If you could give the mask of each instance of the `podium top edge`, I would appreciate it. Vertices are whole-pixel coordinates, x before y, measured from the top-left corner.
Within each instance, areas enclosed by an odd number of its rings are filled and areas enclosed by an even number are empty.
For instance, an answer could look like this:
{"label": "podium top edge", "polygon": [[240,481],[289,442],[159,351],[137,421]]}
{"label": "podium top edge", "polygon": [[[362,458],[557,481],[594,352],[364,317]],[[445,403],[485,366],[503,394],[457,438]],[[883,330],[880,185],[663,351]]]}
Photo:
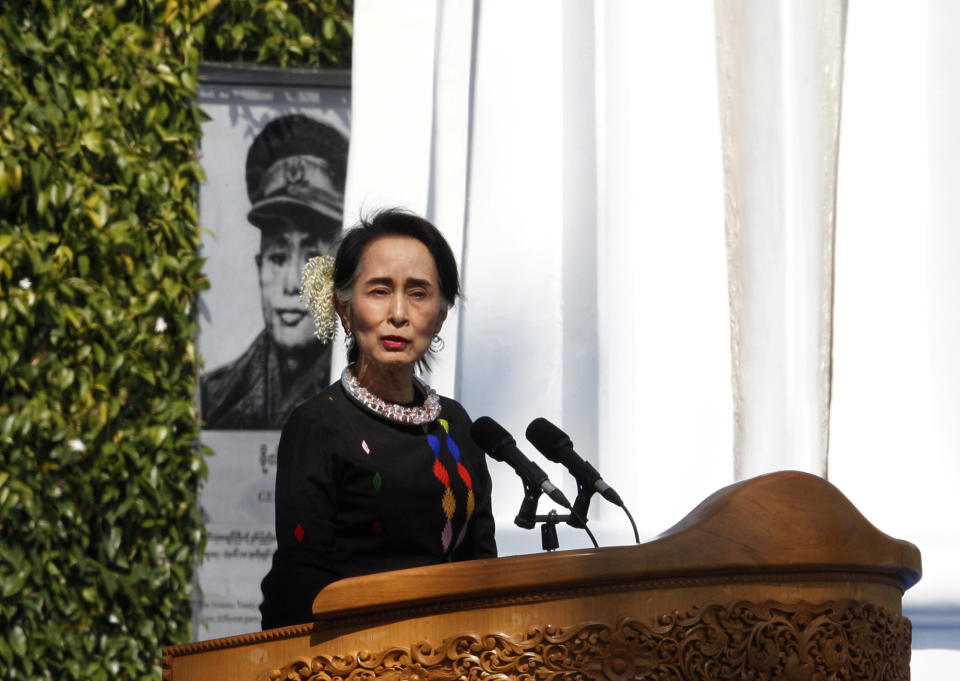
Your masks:
{"label": "podium top edge", "polygon": [[590,585],[611,585],[669,579],[768,579],[774,575],[810,576],[853,575],[856,580],[889,583],[904,591],[921,578],[920,551],[911,543],[890,537],[874,527],[836,487],[820,477],[797,471],[782,471],[739,482],[717,491],[667,531],[645,544],[525,555],[442,564],[348,578],[330,584],[319,593],[313,604],[313,616],[319,620],[455,599],[484,598],[546,590],[571,590]]}

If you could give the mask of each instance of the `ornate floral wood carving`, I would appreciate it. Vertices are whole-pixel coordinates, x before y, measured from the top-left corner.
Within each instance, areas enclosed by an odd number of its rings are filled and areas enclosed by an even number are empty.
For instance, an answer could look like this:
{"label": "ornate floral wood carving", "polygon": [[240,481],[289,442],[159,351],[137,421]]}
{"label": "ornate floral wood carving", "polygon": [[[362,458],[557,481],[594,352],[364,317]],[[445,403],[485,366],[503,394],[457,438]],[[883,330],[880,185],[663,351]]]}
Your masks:
{"label": "ornate floral wood carving", "polygon": [[818,604],[738,601],[730,604],[711,604],[661,616],[651,623],[627,617],[614,625],[595,622],[560,628],[552,625],[532,628],[523,635],[514,637],[499,634],[451,636],[436,647],[424,641],[411,647],[392,647],[376,653],[365,651],[353,656],[319,656],[301,659],[271,673],[273,681],[506,681],[593,681],[742,679],[796,681],[908,681],[911,631],[909,620],[868,603],[849,600]]}

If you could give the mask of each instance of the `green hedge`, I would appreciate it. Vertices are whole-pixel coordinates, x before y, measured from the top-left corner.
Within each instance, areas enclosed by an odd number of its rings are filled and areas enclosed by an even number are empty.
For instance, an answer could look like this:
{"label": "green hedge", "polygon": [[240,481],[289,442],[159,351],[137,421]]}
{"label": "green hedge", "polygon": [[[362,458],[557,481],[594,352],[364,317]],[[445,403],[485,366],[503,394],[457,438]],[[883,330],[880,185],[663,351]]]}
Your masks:
{"label": "green hedge", "polygon": [[197,67],[206,54],[233,59],[249,55],[259,63],[350,66],[351,2],[221,2],[205,0],[19,0],[0,13],[0,679],[104,679],[159,677],[161,645],[189,641],[195,560],[205,540],[195,493],[205,467],[198,445],[199,422],[194,398],[197,374],[195,300],[206,284],[198,254],[197,190],[203,175],[196,158],[202,114],[195,104]]}
{"label": "green hedge", "polygon": [[204,22],[205,28],[203,47],[204,59],[209,61],[265,63],[282,66],[308,66],[346,68],[350,66],[352,39],[352,0],[300,0],[296,2],[253,0],[236,0],[219,3]]}

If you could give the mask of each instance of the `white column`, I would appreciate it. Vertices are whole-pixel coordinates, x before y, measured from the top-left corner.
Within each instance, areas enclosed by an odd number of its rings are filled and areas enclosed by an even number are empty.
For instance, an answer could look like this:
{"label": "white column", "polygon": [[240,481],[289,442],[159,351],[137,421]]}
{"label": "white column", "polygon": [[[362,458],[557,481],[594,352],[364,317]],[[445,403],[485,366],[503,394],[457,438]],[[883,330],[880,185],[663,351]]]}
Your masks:
{"label": "white column", "polygon": [[[716,489],[732,482],[732,433],[720,129],[717,111],[715,30],[712,4],[697,2],[639,2],[622,0],[597,3],[597,32],[598,264],[597,268],[599,368],[598,468],[626,501],[645,539],[667,529]],[[633,541],[629,525],[620,509],[598,502],[596,510],[618,542]]]}
{"label": "white column", "polygon": [[882,0],[851,6],[846,58],[838,208],[834,395],[831,433],[830,478],[872,523],[891,536],[908,539],[920,548],[923,560],[923,579],[904,594],[904,612],[913,622],[912,678],[923,681],[950,677],[960,665],[960,539],[954,500],[960,484],[960,241],[960,130],[960,47],[954,35],[960,20],[960,6],[951,0],[917,3],[906,0]]}
{"label": "white column", "polygon": [[[538,415],[556,419],[561,413],[564,321],[562,315],[562,115],[560,10],[553,2],[510,3],[481,1],[478,19],[470,156],[464,283],[467,298],[462,315],[462,338],[459,361],[459,397],[472,416],[490,415],[514,435],[521,449],[533,455],[523,436],[527,424]],[[517,529],[512,522],[523,494],[518,477],[506,466],[489,462],[494,484],[494,507],[498,516],[497,540],[502,554],[539,551],[540,534]],[[559,482],[559,472],[549,471]]]}
{"label": "white column", "polygon": [[[473,0],[459,0],[437,3],[437,25],[433,101],[433,121],[430,176],[425,216],[443,232],[455,255],[462,273],[464,261],[470,131],[475,19],[475,6]],[[431,372],[427,379],[441,394],[453,396],[457,393],[457,359],[459,355],[461,308],[460,304],[450,311],[441,334],[446,347],[431,361]]]}
{"label": "white column", "polygon": [[777,469],[798,469],[826,476],[830,394],[833,254],[838,139],[846,0],[822,0],[807,2],[756,0],[716,0],[716,11],[721,123],[723,139],[735,420],[735,467],[738,480]]}
{"label": "white column", "polygon": [[571,437],[580,455],[597,464],[598,389],[597,264],[597,134],[595,100],[595,56],[594,5],[580,0],[563,0],[561,21],[562,50],[561,63],[562,81],[560,118],[562,122],[562,187],[560,199],[562,203],[561,258],[563,276],[561,288],[563,335],[561,359],[563,383],[559,425]]}
{"label": "white column", "polygon": [[437,3],[424,0],[396,3],[385,0],[358,0],[354,14],[354,39],[352,79],[352,126],[344,216],[346,226],[354,223],[361,212],[389,205],[399,205],[422,214],[426,211],[430,184],[437,21]]}
{"label": "white column", "polygon": [[[431,220],[445,235],[462,267],[463,260],[472,59],[473,55],[474,2],[468,0],[440,3],[430,0],[411,0],[401,3],[384,0],[361,0],[356,4],[352,93],[352,133],[345,204],[345,225],[354,224],[361,213],[384,207],[404,207]],[[454,395],[461,309],[455,307],[449,314],[441,334],[446,346],[434,359],[428,381],[443,395]],[[343,362],[343,353],[335,353],[335,362]]]}

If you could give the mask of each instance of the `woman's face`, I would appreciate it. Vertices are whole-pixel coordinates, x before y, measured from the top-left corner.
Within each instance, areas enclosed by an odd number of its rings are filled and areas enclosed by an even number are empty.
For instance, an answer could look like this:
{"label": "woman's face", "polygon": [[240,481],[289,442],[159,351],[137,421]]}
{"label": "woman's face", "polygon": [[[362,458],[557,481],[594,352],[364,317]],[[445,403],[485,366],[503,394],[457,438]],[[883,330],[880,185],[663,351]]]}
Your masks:
{"label": "woman's face", "polygon": [[352,299],[341,312],[345,325],[353,334],[359,353],[359,372],[379,369],[412,371],[416,362],[426,354],[434,334],[438,333],[446,316],[443,304],[435,262],[427,247],[417,239],[403,236],[384,236],[368,244],[362,254],[352,290]]}

